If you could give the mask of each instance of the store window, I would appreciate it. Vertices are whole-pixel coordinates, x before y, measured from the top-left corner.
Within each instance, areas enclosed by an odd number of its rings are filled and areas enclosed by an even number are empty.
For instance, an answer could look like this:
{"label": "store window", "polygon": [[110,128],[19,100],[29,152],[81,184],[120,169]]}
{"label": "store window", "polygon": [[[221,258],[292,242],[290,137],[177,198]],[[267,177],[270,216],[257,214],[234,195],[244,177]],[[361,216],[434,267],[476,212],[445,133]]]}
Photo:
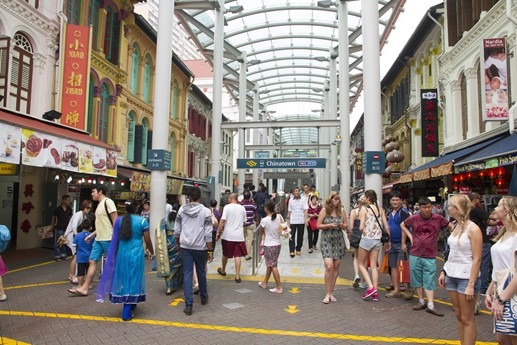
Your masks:
{"label": "store window", "polygon": [[98,132],[98,139],[104,143],[108,143],[109,124],[110,98],[110,92],[108,86],[104,83],[101,88],[101,97],[100,112],[98,118],[98,126],[97,124]]}
{"label": "store window", "polygon": [[173,86],[172,108],[172,117],[173,119],[177,119],[177,110],[178,92],[178,85],[176,81],[174,81]]}
{"label": "store window", "polygon": [[118,65],[119,46],[120,36],[120,20],[117,11],[111,6],[107,6],[107,12],[104,43],[104,52],[106,59],[115,65]]}
{"label": "store window", "polygon": [[80,25],[81,6],[82,1],[80,0],[67,0],[66,7],[66,13],[67,19],[69,24]]}
{"label": "store window", "polygon": [[13,40],[15,46],[13,50],[11,84],[10,83],[9,103],[15,110],[26,113],[30,113],[31,92],[33,61],[33,50],[32,45],[27,36],[21,33],[16,33]]}
{"label": "store window", "polygon": [[176,137],[174,132],[172,132],[171,135],[170,151],[171,153],[171,171],[174,171],[175,169],[175,147]]}
{"label": "store window", "polygon": [[130,111],[129,115],[128,116],[129,123],[128,124],[128,134],[127,155],[127,159],[130,163],[134,161],[135,141],[135,131],[136,119],[136,115],[134,111]]}
{"label": "store window", "polygon": [[0,96],[3,96],[4,98],[0,104],[5,107],[7,99],[6,95],[7,95],[8,74],[9,60],[9,45],[10,39],[6,36],[0,38]]}
{"label": "store window", "polygon": [[132,47],[132,51],[133,51],[132,55],[132,59],[131,80],[131,91],[133,95],[136,95],[138,91],[138,86],[139,64],[139,48],[137,44],[133,42]]}
{"label": "store window", "polygon": [[92,49],[97,50],[98,36],[99,16],[101,5],[101,0],[91,0],[89,6],[88,24],[92,26]]}
{"label": "store window", "polygon": [[146,103],[150,102],[151,79],[151,58],[149,54],[147,54],[145,58],[144,77],[144,89],[143,93],[144,101]]}

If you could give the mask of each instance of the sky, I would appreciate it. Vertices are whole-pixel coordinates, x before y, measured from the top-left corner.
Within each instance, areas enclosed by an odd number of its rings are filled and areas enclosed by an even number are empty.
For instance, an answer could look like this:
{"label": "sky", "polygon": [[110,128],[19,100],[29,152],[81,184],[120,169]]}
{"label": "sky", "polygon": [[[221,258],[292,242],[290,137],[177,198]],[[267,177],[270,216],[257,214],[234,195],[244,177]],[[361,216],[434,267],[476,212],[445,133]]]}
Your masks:
{"label": "sky", "polygon": [[[392,31],[384,48],[381,54],[380,60],[381,80],[390,68],[400,52],[409,39],[429,8],[435,5],[443,2],[443,0],[406,0],[403,13],[401,13],[395,25],[395,29]],[[306,114],[308,109],[314,109],[319,107],[314,104],[300,103],[297,110],[293,103],[271,106],[269,110],[277,110],[276,115],[292,114],[295,112]],[[363,112],[363,104],[364,100],[361,96],[351,114],[350,132],[354,129]]]}

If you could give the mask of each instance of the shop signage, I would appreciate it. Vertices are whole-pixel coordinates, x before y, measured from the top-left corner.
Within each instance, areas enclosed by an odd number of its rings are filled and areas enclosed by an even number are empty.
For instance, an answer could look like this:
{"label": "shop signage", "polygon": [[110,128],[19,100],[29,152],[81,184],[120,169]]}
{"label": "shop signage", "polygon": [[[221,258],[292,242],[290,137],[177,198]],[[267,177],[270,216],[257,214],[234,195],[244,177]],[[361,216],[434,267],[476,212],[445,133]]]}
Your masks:
{"label": "shop signage", "polygon": [[358,179],[364,179],[363,168],[363,148],[356,148],[355,150],[356,154],[355,165],[355,178]]}
{"label": "shop signage", "polygon": [[133,171],[131,176],[130,183],[130,191],[133,192],[149,192],[150,190],[150,184],[151,178],[150,174],[146,173],[137,172]]}
{"label": "shop signage", "polygon": [[472,192],[472,187],[468,186],[460,186],[459,188],[460,194],[468,195],[468,194]]}
{"label": "shop signage", "polygon": [[517,163],[517,152],[512,153],[493,158],[491,158],[481,162],[471,163],[455,167],[454,171],[456,174],[466,172],[486,169],[495,168],[501,166],[511,165]]}
{"label": "shop signage", "polygon": [[10,163],[15,164],[19,164],[20,160],[20,155],[19,155],[21,143],[21,129],[4,123],[0,123],[0,162]]}
{"label": "shop signage", "polygon": [[481,94],[484,94],[483,101],[483,121],[503,121],[508,119],[509,110],[508,89],[509,82],[508,79],[509,74],[507,61],[506,38],[491,38],[489,39],[484,39],[482,45],[482,60],[483,62],[481,74],[483,79]]}
{"label": "shop signage", "polygon": [[262,168],[277,169],[287,168],[294,169],[303,169],[324,168],[326,167],[326,163],[324,158],[307,158],[303,159],[291,158],[276,158],[264,159],[250,158],[248,159],[237,159],[237,168],[240,169],[264,169]]}
{"label": "shop signage", "polygon": [[61,79],[61,114],[62,112],[61,123],[68,126],[83,130],[86,128],[89,73],[90,49],[90,27],[68,24],[66,23],[64,39],[64,52],[62,60]]}
{"label": "shop signage", "polygon": [[438,124],[437,89],[421,89],[421,117],[422,157],[438,157],[439,153],[438,128]]}
{"label": "shop signage", "polygon": [[268,151],[255,151],[254,156],[255,154],[255,158],[259,159],[270,158],[270,152]]}
{"label": "shop signage", "polygon": [[15,175],[17,172],[17,165],[13,164],[5,163],[0,163],[0,175]]}
{"label": "shop signage", "polygon": [[171,170],[171,155],[170,151],[165,150],[161,149],[152,149],[148,151],[147,162],[147,167],[149,170],[166,171]]}
{"label": "shop signage", "polygon": [[363,159],[362,163],[363,167],[363,172],[368,174],[375,173],[379,174],[383,174],[385,170],[385,155],[383,151],[366,151],[363,155]]}

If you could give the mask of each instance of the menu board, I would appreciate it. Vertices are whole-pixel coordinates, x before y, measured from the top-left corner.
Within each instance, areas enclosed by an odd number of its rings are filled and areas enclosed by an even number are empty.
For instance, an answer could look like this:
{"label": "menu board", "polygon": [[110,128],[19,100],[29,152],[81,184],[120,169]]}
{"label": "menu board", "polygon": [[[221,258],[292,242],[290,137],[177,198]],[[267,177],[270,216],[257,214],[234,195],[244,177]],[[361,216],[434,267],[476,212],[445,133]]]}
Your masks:
{"label": "menu board", "polygon": [[77,172],[79,169],[79,150],[77,142],[72,141],[64,139],[62,141],[62,150],[61,167],[62,169]]}
{"label": "menu board", "polygon": [[56,152],[55,147],[50,147],[56,140],[56,138],[50,135],[27,129],[22,129],[22,164],[28,165],[42,167],[47,163],[47,157],[50,156],[54,157],[57,154],[59,160],[59,152]]}
{"label": "menu board", "polygon": [[21,143],[21,129],[7,124],[0,123],[0,162],[4,162],[14,164],[19,164],[20,160],[20,155],[19,155]]}
{"label": "menu board", "polygon": [[117,175],[117,152],[112,150],[106,150],[106,170],[105,175],[110,176],[116,177]]}
{"label": "menu board", "polygon": [[78,144],[79,148],[79,172],[88,173],[92,173],[94,172],[93,165],[93,146],[81,143],[80,143]]}

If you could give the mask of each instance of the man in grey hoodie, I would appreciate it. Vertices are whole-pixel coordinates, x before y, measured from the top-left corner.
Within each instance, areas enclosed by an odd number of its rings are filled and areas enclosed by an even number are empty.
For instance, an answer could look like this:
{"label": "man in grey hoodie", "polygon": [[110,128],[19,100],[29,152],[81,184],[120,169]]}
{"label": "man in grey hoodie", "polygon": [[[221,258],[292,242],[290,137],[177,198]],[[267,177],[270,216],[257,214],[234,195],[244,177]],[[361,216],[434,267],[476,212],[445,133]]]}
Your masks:
{"label": "man in grey hoodie", "polygon": [[184,271],[184,286],[185,306],[184,313],[189,316],[192,315],[193,297],[193,291],[192,284],[194,264],[196,269],[202,306],[208,303],[208,299],[206,273],[206,263],[213,261],[213,250],[212,235],[213,227],[211,215],[211,211],[200,203],[201,195],[201,190],[197,187],[193,187],[189,193],[191,202],[181,207],[178,212],[175,224],[174,235],[178,244],[180,242],[180,251],[182,256]]}

